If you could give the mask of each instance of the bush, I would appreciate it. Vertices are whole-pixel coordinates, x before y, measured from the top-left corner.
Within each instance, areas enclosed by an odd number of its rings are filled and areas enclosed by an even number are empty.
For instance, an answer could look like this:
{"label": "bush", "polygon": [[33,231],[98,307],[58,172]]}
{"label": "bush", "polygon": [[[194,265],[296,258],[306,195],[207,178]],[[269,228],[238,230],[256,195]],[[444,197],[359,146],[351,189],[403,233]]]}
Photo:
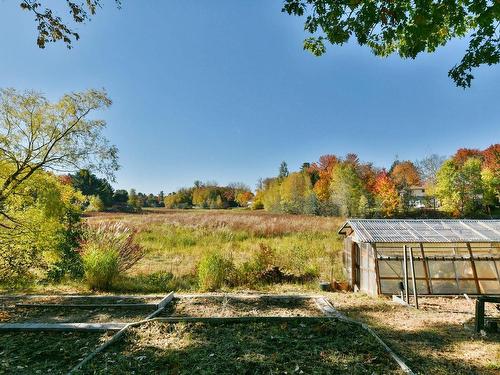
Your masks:
{"label": "bush", "polygon": [[91,244],[86,247],[85,252],[82,257],[85,274],[85,278],[88,285],[91,289],[98,290],[109,290],[111,287],[114,280],[119,275],[119,253],[113,249],[103,249],[97,244]]}
{"label": "bush", "polygon": [[95,196],[91,196],[89,200],[89,204],[86,210],[86,211],[91,212],[99,212],[104,211],[105,207],[105,206],[102,200],[98,195],[93,195]]}
{"label": "bush", "polygon": [[198,265],[198,280],[200,289],[204,291],[213,291],[222,288],[223,286],[231,284],[231,280],[234,273],[234,265],[232,259],[219,252],[212,252],[203,257]]}
{"label": "bush", "polygon": [[135,263],[141,259],[144,253],[141,247],[134,243],[135,230],[134,231],[120,223],[113,224],[103,224],[96,226],[88,226],[84,234],[81,249],[85,278],[88,284],[91,289],[106,290],[111,288],[113,282],[117,276],[132,267]]}

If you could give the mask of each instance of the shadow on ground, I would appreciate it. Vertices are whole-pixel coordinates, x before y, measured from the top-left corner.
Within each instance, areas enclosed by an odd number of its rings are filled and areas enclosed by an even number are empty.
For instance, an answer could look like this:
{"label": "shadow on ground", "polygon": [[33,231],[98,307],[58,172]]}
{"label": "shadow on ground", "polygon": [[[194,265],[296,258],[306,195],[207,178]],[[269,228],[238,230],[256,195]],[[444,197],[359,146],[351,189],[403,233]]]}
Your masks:
{"label": "shadow on ground", "polygon": [[420,374],[442,375],[447,374],[459,375],[464,374],[498,374],[500,369],[500,333],[488,333],[484,336],[473,331],[473,316],[470,312],[445,310],[437,311],[424,311],[380,303],[376,303],[368,305],[350,306],[338,309],[343,313],[352,318],[369,324],[393,350],[404,359],[408,366],[414,371]]}
{"label": "shadow on ground", "polygon": [[125,340],[94,360],[85,370],[84,374],[118,374],[134,372],[144,374],[292,374],[402,374],[401,370],[374,339],[358,326],[330,320],[321,322],[258,323],[233,324],[181,323],[176,324],[150,323],[132,331]]}

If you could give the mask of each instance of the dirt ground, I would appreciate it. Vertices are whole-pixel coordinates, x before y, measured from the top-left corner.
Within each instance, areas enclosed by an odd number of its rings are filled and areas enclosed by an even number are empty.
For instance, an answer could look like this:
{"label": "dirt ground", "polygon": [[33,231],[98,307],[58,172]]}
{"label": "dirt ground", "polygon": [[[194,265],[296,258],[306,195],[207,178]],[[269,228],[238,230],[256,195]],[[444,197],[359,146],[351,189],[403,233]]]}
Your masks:
{"label": "dirt ground", "polygon": [[222,375],[245,374],[331,374],[403,375],[403,373],[392,359],[373,338],[358,326],[331,320],[323,321],[295,321],[284,323],[243,323],[225,324],[203,323],[182,323],[168,324],[161,322],[152,322],[131,330],[121,342],[95,359],[84,369],[83,374],[121,374],[130,373],[153,374],[215,374]]}
{"label": "dirt ground", "polygon": [[[398,369],[386,363],[384,351],[374,347],[370,338],[356,327],[344,322],[337,322],[332,327],[312,322],[294,323],[293,330],[283,329],[283,323],[242,323],[213,326],[207,323],[183,323],[169,324],[162,322],[150,323],[134,329],[123,343],[105,353],[104,362],[93,362],[91,373],[155,373],[155,368],[163,368],[175,374],[203,372],[192,366],[197,363],[222,373],[237,373],[248,367],[262,373],[277,373],[273,369],[295,373],[288,365],[293,362],[304,373],[376,374],[399,373]],[[465,298],[421,297],[419,310],[395,303],[386,298],[374,298],[358,293],[323,293],[339,312],[355,320],[367,323],[417,374],[456,375],[474,374],[497,375],[500,370],[500,334],[487,332],[480,335],[473,330],[475,302]],[[71,333],[33,333],[7,332],[0,334],[0,373],[63,373],[100,342],[107,335]],[[230,293],[222,294],[181,296],[174,299],[161,316],[226,317],[249,316],[276,316],[291,317],[322,316],[313,298],[277,297]],[[27,308],[15,307],[16,303],[115,303],[157,303],[162,296],[105,298],[101,299],[60,297],[45,298],[2,297],[0,315],[1,322],[27,321],[34,322],[120,322],[141,320],[152,310],[146,309],[90,308],[83,309]],[[495,306],[487,304],[487,315],[500,316]],[[279,352],[270,336],[283,337]],[[319,364],[317,370],[310,368],[309,360]],[[224,358],[222,367],[214,358]],[[72,353],[75,342],[79,346],[76,352]],[[305,360],[291,361],[304,355]],[[355,350],[348,353],[344,348]],[[284,345],[287,339],[290,346]]]}
{"label": "dirt ground", "polygon": [[[420,309],[409,308],[392,302],[385,298],[373,298],[362,294],[348,293],[333,293],[328,296],[333,305],[346,316],[369,324],[395,352],[399,354],[413,370],[420,374],[454,374],[474,374],[497,375],[500,370],[500,334],[494,333],[479,334],[474,332],[474,315],[475,303],[463,297],[431,297],[419,298]],[[488,315],[498,316],[498,312],[493,305],[488,305],[487,310]]]}
{"label": "dirt ground", "polygon": [[59,323],[76,322],[81,323],[128,322],[132,322],[144,319],[147,315],[155,310],[155,307],[137,307],[133,308],[115,307],[102,307],[88,308],[66,307],[26,307],[16,306],[16,304],[77,304],[81,305],[98,304],[121,304],[156,303],[161,299],[156,297],[142,297],[136,298],[132,297],[116,298],[112,297],[95,299],[97,298],[54,296],[52,297],[37,297],[33,298],[21,297],[4,297],[0,299],[1,306],[0,313],[0,323],[26,322],[51,323]]}
{"label": "dirt ground", "polygon": [[32,375],[35,374],[64,374],[81,361],[85,356],[110,337],[111,333],[61,332],[2,332],[0,335],[0,374]]}
{"label": "dirt ground", "polygon": [[321,316],[322,314],[312,298],[292,298],[252,297],[238,298],[231,296],[215,297],[195,297],[175,298],[173,302],[165,311],[161,316],[183,316],[206,317],[226,317],[249,316]]}

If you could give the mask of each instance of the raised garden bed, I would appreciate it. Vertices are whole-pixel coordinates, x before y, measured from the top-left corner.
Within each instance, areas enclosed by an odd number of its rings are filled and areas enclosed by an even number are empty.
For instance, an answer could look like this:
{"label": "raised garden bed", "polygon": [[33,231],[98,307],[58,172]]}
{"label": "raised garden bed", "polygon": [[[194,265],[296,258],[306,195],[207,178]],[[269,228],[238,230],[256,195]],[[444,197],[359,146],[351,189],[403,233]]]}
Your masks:
{"label": "raised garden bed", "polygon": [[65,374],[84,357],[98,346],[105,340],[109,338],[112,333],[64,332],[4,332],[0,334],[0,374],[13,374],[20,375],[27,374],[31,375],[36,374]]}
{"label": "raised garden bed", "polygon": [[177,374],[238,374],[242,373],[255,374],[312,374],[348,373],[353,374],[402,374],[401,370],[379,344],[368,333],[358,326],[334,320],[316,321],[308,321],[293,320],[288,322],[264,322],[223,324],[201,323],[177,323],[151,322],[130,330],[122,341],[97,357],[82,371],[86,374],[116,374],[127,373],[156,374],[160,372]]}
{"label": "raised garden bed", "polygon": [[[137,298],[131,297],[123,298],[103,297],[105,298],[85,297],[68,297],[59,296],[55,297],[37,297],[33,298],[21,297],[1,298],[2,308],[0,311],[0,323],[12,323],[17,322],[34,323],[32,322],[43,323],[90,322],[94,323],[115,322],[132,322],[144,319],[150,313],[156,309],[155,304],[161,299],[156,297],[141,297]],[[114,306],[120,304],[125,304],[129,307]],[[148,304],[152,306],[139,306],[142,304]],[[73,305],[79,305],[82,307],[70,307]]]}
{"label": "raised garden bed", "polygon": [[313,298],[277,298],[270,296],[259,297],[257,296],[236,297],[232,296],[220,296],[200,297],[192,297],[174,298],[173,303],[167,307],[160,316],[164,317],[169,316],[217,317],[258,316],[323,316],[322,312],[317,307]]}

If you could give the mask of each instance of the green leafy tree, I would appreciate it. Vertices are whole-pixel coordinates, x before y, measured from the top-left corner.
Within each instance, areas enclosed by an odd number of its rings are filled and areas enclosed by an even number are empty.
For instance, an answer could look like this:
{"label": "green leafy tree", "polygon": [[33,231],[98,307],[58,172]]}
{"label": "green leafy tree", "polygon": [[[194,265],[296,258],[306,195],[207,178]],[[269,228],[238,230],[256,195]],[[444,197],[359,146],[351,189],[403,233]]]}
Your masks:
{"label": "green leafy tree", "polygon": [[422,52],[433,52],[454,39],[469,36],[469,44],[464,56],[448,73],[458,87],[469,87],[473,78],[472,70],[480,66],[497,64],[500,60],[500,3],[496,0],[478,0],[420,1],[395,0],[391,1],[381,0],[284,0],[283,11],[289,14],[306,17],[305,30],[311,34],[304,42],[304,48],[318,57],[326,52],[326,43],[343,46],[353,37],[360,45],[369,47],[375,55],[384,57],[396,53],[403,58],[414,58]]}
{"label": "green leafy tree", "polygon": [[365,194],[361,195],[359,202],[358,212],[361,217],[365,217],[368,215],[369,211],[369,202]]}
{"label": "green leafy tree", "polygon": [[128,204],[132,207],[136,209],[140,209],[141,207],[141,203],[139,199],[139,197],[135,189],[131,188],[128,195]]}
{"label": "green leafy tree", "polygon": [[90,212],[99,212],[104,211],[105,207],[105,205],[99,195],[94,195],[89,197],[89,204],[86,210]]}
{"label": "green leafy tree", "polygon": [[121,204],[126,204],[128,201],[128,193],[127,191],[122,189],[119,189],[115,191],[113,195],[113,203],[116,204],[120,205]]}
{"label": "green leafy tree", "polygon": [[[1,89],[0,94],[0,165],[5,165],[0,174],[0,216],[9,220],[7,201],[14,194],[38,172],[43,170],[64,171],[73,171],[83,168],[99,171],[111,178],[118,168],[116,147],[110,145],[102,132],[106,125],[105,121],[97,119],[88,119],[89,115],[110,106],[112,102],[103,91],[89,90],[64,95],[60,100],[52,103],[39,93],[30,91],[21,93],[13,89]],[[1,227],[8,224],[0,222]]]}
{"label": "green leafy tree", "polygon": [[340,215],[349,217],[358,215],[359,204],[361,196],[366,193],[362,181],[357,173],[356,166],[350,163],[343,162],[338,164],[333,168],[330,186],[330,198],[332,202],[338,209]]}
{"label": "green leafy tree", "polygon": [[483,192],[483,186],[481,172],[481,161],[476,158],[470,158],[461,165],[454,160],[450,159],[444,162],[437,175],[437,179],[436,194],[440,201],[443,208],[453,213],[458,216],[465,216],[474,213],[481,204],[481,199]]}
{"label": "green leafy tree", "polygon": [[491,208],[496,206],[500,200],[500,175],[497,173],[495,173],[488,168],[484,168],[481,172],[481,177],[483,185],[483,203],[490,214],[491,212]]}
{"label": "green leafy tree", "polygon": [[104,206],[107,207],[111,206],[113,202],[113,189],[110,184],[106,179],[102,179],[93,174],[87,169],[82,169],[75,173],[71,177],[72,186],[76,189],[80,191],[87,196],[98,196]]}
{"label": "green leafy tree", "polygon": [[[38,32],[37,43],[40,48],[45,48],[46,43],[61,41],[65,43],[68,48],[72,48],[72,41],[80,38],[79,34],[67,24],[71,22],[77,24],[81,24],[91,20],[92,16],[96,15],[96,11],[102,6],[103,1],[99,0],[87,0],[81,3],[73,1],[66,0],[66,4],[70,19],[63,19],[54,12],[51,8],[47,6],[48,1],[38,0],[22,0],[20,4],[21,9],[30,12],[34,15]],[[116,5],[120,8],[121,0],[115,0]]]}
{"label": "green leafy tree", "polygon": [[[64,272],[78,267],[78,259],[75,252],[78,222],[84,198],[82,194],[78,193],[68,184],[64,184],[55,176],[42,170],[37,170],[21,185],[16,189],[16,193],[8,196],[4,202],[4,208],[6,215],[10,219],[0,219],[5,225],[0,225],[0,282],[5,282],[12,285],[17,282],[43,270],[50,270],[53,276],[63,276]],[[13,169],[17,167],[0,164],[0,174],[10,174],[4,169]]]}
{"label": "green leafy tree", "polygon": [[280,188],[281,207],[284,212],[296,214],[303,213],[305,206],[305,198],[313,191],[309,177],[306,173],[297,172],[291,174],[282,181]]}
{"label": "green leafy tree", "polygon": [[278,179],[282,180],[283,179],[287,177],[288,177],[289,173],[288,167],[286,162],[284,161],[283,161],[280,166],[279,170]]}
{"label": "green leafy tree", "polygon": [[275,179],[271,179],[266,182],[264,190],[262,191],[262,195],[260,199],[266,211],[275,212],[281,212],[281,201],[280,188],[280,184],[279,180]]}

